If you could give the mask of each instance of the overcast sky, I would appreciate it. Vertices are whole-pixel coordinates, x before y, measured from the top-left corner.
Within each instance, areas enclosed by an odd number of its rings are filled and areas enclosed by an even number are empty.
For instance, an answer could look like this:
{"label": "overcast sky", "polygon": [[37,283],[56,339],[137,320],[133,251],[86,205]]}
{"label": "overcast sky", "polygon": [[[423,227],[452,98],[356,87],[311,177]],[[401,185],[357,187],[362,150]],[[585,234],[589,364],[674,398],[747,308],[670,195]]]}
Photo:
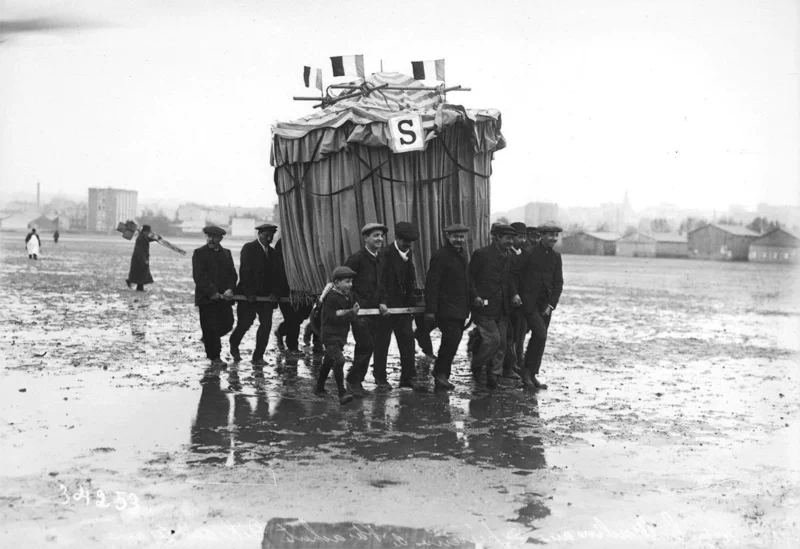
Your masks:
{"label": "overcast sky", "polygon": [[626,189],[635,208],[666,201],[688,207],[722,207],[730,203],[800,204],[800,119],[798,79],[798,2],[790,0],[562,0],[424,1],[192,0],[0,0],[0,20],[4,20],[0,45],[0,188],[4,194],[34,190],[39,180],[45,193],[85,194],[87,186],[111,186],[138,190],[140,202],[178,199],[238,205],[268,205],[276,201],[269,162],[270,125],[277,120],[292,120],[310,111],[311,103],[293,102],[292,95],[303,94],[302,67],[306,64],[322,67],[330,83],[330,55],[364,54],[367,73],[383,69],[410,74],[410,61],[446,58],[447,82],[474,89],[447,98],[473,108],[499,108],[508,147],[495,155],[491,209],[505,210],[535,199],[570,206],[621,200]]}

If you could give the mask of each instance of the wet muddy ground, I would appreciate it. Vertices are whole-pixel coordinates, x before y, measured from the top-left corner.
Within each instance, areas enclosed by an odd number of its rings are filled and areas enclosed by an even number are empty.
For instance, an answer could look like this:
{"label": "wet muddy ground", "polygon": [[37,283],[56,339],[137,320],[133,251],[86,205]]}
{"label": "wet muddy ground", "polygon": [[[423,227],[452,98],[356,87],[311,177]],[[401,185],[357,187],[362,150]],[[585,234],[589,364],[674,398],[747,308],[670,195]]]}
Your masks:
{"label": "wet muddy ground", "polygon": [[[247,361],[222,373],[220,383],[200,384],[205,366],[196,311],[192,304],[191,251],[201,240],[174,240],[189,256],[151,245],[151,266],[156,283],[142,296],[124,285],[133,244],[120,238],[64,235],[57,246],[45,239],[41,260],[33,262],[24,255],[24,234],[0,233],[0,309],[2,481],[0,485],[1,546],[6,547],[281,547],[789,547],[800,534],[800,457],[799,289],[796,272],[785,266],[564,255],[565,291],[553,321],[542,377],[551,387],[532,396],[515,389],[490,392],[473,387],[462,342],[451,393],[395,391],[342,406],[310,394],[320,359],[309,352],[293,357],[270,348],[263,373],[254,371]],[[431,386],[429,359],[418,353],[420,379]],[[390,379],[396,387],[399,367],[393,352]],[[254,344],[254,328],[242,344],[243,356]],[[239,242],[224,241],[238,259]]]}

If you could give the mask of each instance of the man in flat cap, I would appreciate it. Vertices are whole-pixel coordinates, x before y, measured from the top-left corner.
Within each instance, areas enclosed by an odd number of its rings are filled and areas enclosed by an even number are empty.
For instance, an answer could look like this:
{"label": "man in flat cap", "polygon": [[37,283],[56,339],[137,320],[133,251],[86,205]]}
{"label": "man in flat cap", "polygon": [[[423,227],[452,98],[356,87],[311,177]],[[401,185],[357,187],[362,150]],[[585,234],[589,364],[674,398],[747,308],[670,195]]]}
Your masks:
{"label": "man in flat cap", "polygon": [[229,332],[233,326],[232,299],[237,280],[237,275],[231,253],[220,244],[226,232],[219,227],[211,226],[203,228],[206,239],[206,245],[194,250],[192,259],[193,277],[195,284],[195,304],[199,309],[200,322],[206,354],[214,367],[226,367],[227,365],[220,357],[221,349],[220,338]]}
{"label": "man in flat cap", "polygon": [[523,387],[528,390],[546,389],[546,384],[541,383],[536,377],[539,373],[546,342],[549,325],[563,289],[562,262],[560,253],[552,250],[562,229],[554,223],[550,222],[538,227],[538,232],[542,235],[539,243],[535,246],[522,270],[522,295],[523,305],[531,335],[526,352],[523,373]]}
{"label": "man in flat cap", "polygon": [[420,237],[416,227],[408,222],[399,222],[394,226],[395,240],[379,252],[379,277],[378,281],[380,318],[376,318],[374,357],[374,372],[379,388],[386,390],[390,389],[386,376],[386,365],[392,333],[394,333],[400,355],[401,371],[399,386],[419,390],[423,388],[416,383],[415,348],[411,314],[389,315],[388,309],[414,306],[414,292],[416,288],[416,278],[411,249],[412,243]]}
{"label": "man in flat cap", "polygon": [[496,242],[474,251],[469,266],[469,272],[478,295],[473,301],[472,318],[479,330],[480,342],[477,352],[473,352],[472,369],[477,381],[482,382],[482,370],[486,366],[486,386],[491,389],[497,388],[503,371],[507,332],[512,305],[519,306],[522,302],[511,277],[512,260],[509,252],[515,233],[514,229],[507,225],[500,225],[495,228]]}
{"label": "man in flat cap", "polygon": [[262,368],[266,363],[263,358],[266,350],[271,332],[273,311],[276,307],[275,303],[255,301],[257,297],[273,297],[276,266],[276,254],[270,246],[278,226],[268,223],[257,226],[257,239],[242,246],[240,258],[240,280],[236,291],[246,297],[248,301],[240,301],[237,306],[237,325],[230,337],[230,352],[235,362],[241,361],[239,346],[244,336],[254,322],[257,315],[259,319],[259,327],[256,334],[256,343],[252,358],[252,365]]}
{"label": "man in flat cap", "polygon": [[[353,296],[361,308],[379,308],[379,252],[383,246],[388,229],[385,225],[375,222],[364,225],[361,230],[364,246],[348,258],[344,265],[355,273],[352,289]],[[348,391],[357,396],[364,396],[369,393],[362,385],[367,373],[375,345],[375,330],[379,320],[373,317],[362,316],[355,318],[352,324],[355,343],[353,362],[345,379]],[[384,369],[380,374],[374,367],[373,372],[377,386],[385,390],[388,384]]]}
{"label": "man in flat cap", "polygon": [[531,227],[527,227],[527,240],[523,248],[530,253],[534,248],[538,244],[540,239],[540,235],[537,227],[529,226]]}
{"label": "man in flat cap", "polygon": [[[468,334],[468,340],[467,347],[468,353],[475,354],[478,352],[481,341],[479,328],[475,325]],[[498,222],[493,222],[490,227],[490,244],[493,244],[497,242],[497,236],[496,229],[504,224]]]}
{"label": "man in flat cap", "polygon": [[[503,376],[515,380],[519,380],[524,358],[524,342],[527,331],[527,326],[523,306],[512,306],[511,313],[509,317],[510,324],[507,333],[507,348],[503,368]],[[527,241],[527,226],[521,222],[515,222],[510,225],[515,232],[510,250],[512,260],[511,275],[513,285],[519,290],[521,286],[521,274],[523,266],[527,261],[530,252],[525,250],[524,246]]]}
{"label": "man in flat cap", "polygon": [[436,389],[452,390],[455,386],[449,381],[452,363],[463,335],[465,321],[469,315],[471,305],[478,295],[470,279],[468,267],[469,260],[464,249],[469,228],[461,224],[453,224],[444,229],[447,242],[432,255],[425,285],[425,320],[430,326],[437,325],[441,332],[441,341],[433,372]]}

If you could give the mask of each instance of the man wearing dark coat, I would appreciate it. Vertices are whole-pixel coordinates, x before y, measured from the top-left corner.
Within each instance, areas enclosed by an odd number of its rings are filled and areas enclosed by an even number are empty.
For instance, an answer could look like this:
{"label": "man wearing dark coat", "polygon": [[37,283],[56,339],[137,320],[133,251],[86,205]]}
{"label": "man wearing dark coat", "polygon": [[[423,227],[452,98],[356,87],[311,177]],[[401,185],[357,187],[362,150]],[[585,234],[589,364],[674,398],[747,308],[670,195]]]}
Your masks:
{"label": "man wearing dark coat", "polygon": [[420,390],[424,390],[416,383],[415,356],[415,345],[411,314],[402,314],[390,315],[388,309],[414,306],[414,292],[416,285],[415,269],[412,261],[411,244],[420,237],[417,228],[409,222],[398,222],[395,226],[395,241],[379,252],[379,308],[382,314],[376,321],[374,341],[374,374],[380,388],[388,390],[392,388],[386,379],[386,369],[389,346],[393,332],[400,353],[401,371],[399,386]]}
{"label": "man wearing dark coat", "polygon": [[549,325],[563,289],[563,279],[561,255],[553,250],[562,229],[553,223],[546,223],[538,228],[541,238],[539,243],[535,246],[522,271],[522,299],[527,321],[531,331],[531,337],[525,354],[525,367],[523,371],[523,383],[525,390],[545,389],[546,385],[537,380],[545,347]]}
{"label": "man wearing dark coat", "polygon": [[247,297],[247,301],[240,301],[237,306],[237,325],[230,337],[230,352],[235,362],[241,361],[239,345],[258,315],[259,325],[256,335],[256,343],[251,362],[258,367],[263,367],[266,363],[263,358],[271,332],[273,311],[276,307],[275,303],[256,301],[256,297],[275,297],[275,278],[277,255],[270,245],[277,229],[277,225],[266,223],[256,227],[258,234],[257,240],[244,244],[241,251],[240,262],[239,284],[236,288],[237,292]]}
{"label": "man wearing dark coat", "polygon": [[[349,257],[344,265],[357,274],[353,280],[352,293],[360,308],[366,309],[379,307],[380,296],[378,283],[379,273],[379,252],[383,246],[388,229],[385,225],[377,223],[367,223],[361,230],[364,246]],[[348,391],[359,396],[364,396],[369,393],[362,385],[367,373],[375,345],[375,328],[382,320],[364,315],[356,318],[352,323],[355,342],[353,362],[345,379]],[[391,388],[386,379],[385,368],[380,374],[373,367],[373,374],[379,389],[386,390]]]}
{"label": "man wearing dark coat", "polygon": [[497,388],[499,379],[502,374],[507,341],[507,332],[512,305],[517,306],[521,305],[521,299],[511,277],[512,260],[509,252],[515,231],[508,225],[502,224],[495,227],[496,241],[474,252],[469,265],[469,273],[478,295],[473,301],[472,318],[478,328],[481,342],[476,352],[473,352],[472,365],[473,373],[480,384],[483,367],[486,367],[486,386],[491,389]]}
{"label": "man wearing dark coat", "polygon": [[[275,333],[279,350],[288,349],[289,353],[300,354],[299,341],[301,325],[309,316],[313,307],[313,302],[299,302],[295,303],[279,302],[279,306],[283,319],[276,329]],[[280,298],[290,297],[291,291],[289,286],[282,246],[282,239],[279,239],[274,248],[275,262],[275,280],[272,294]]]}
{"label": "man wearing dark coat", "polygon": [[129,288],[134,284],[136,285],[136,291],[144,291],[144,285],[154,283],[149,267],[149,248],[150,242],[159,240],[162,237],[152,234],[150,225],[145,224],[142,227],[134,245],[134,250],[131,259],[129,274],[126,283]]}
{"label": "man wearing dark coat", "polygon": [[[517,372],[522,370],[524,358],[524,342],[527,331],[527,325],[524,311],[522,306],[512,307],[511,313],[509,317],[510,322],[507,334],[507,347],[504,361],[503,372],[504,377],[516,380],[521,380]],[[512,260],[511,277],[513,284],[517,289],[521,288],[520,282],[522,269],[530,253],[525,247],[527,240],[527,228],[523,222],[515,222],[510,225],[515,231],[514,239],[511,248],[509,249]]]}
{"label": "man wearing dark coat", "polygon": [[223,367],[228,365],[220,359],[221,350],[220,338],[229,332],[233,326],[233,314],[231,305],[237,280],[237,276],[231,252],[220,245],[222,239],[226,232],[219,227],[210,226],[203,229],[206,236],[206,245],[196,249],[192,256],[193,277],[195,284],[195,303],[199,310],[200,321],[207,358],[211,360],[212,366]]}
{"label": "man wearing dark coat", "polygon": [[441,332],[441,343],[433,370],[435,386],[439,389],[450,390],[455,386],[449,381],[452,363],[463,335],[465,321],[469,315],[471,305],[478,295],[471,283],[468,268],[469,259],[464,248],[468,227],[461,224],[453,224],[444,229],[447,240],[444,246],[432,255],[425,285],[425,320],[429,326],[437,325]]}

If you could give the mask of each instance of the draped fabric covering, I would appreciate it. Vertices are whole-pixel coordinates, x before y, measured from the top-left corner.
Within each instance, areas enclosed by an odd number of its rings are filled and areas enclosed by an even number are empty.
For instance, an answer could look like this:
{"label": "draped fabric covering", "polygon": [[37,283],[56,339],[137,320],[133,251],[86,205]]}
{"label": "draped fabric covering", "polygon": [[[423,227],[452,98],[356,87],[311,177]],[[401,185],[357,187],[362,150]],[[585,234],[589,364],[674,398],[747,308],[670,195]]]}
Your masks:
{"label": "draped fabric covering", "polygon": [[[431,91],[375,90],[367,95],[343,100],[305,118],[275,125],[273,129],[271,160],[277,192],[287,277],[292,291],[318,295],[328,281],[331,272],[362,246],[360,228],[368,222],[381,222],[390,228],[387,243],[392,242],[394,223],[407,220],[418,227],[421,237],[412,247],[418,286],[423,287],[430,256],[444,243],[443,228],[453,223],[462,223],[470,227],[468,251],[486,245],[489,237],[490,179],[493,152],[504,147],[500,113],[495,110],[468,110],[460,106],[443,103],[439,94]],[[408,111],[422,116],[426,147],[423,151],[396,153],[391,151],[387,118]],[[422,87],[421,83],[398,73],[376,73],[360,84],[366,89],[383,84]]]}

